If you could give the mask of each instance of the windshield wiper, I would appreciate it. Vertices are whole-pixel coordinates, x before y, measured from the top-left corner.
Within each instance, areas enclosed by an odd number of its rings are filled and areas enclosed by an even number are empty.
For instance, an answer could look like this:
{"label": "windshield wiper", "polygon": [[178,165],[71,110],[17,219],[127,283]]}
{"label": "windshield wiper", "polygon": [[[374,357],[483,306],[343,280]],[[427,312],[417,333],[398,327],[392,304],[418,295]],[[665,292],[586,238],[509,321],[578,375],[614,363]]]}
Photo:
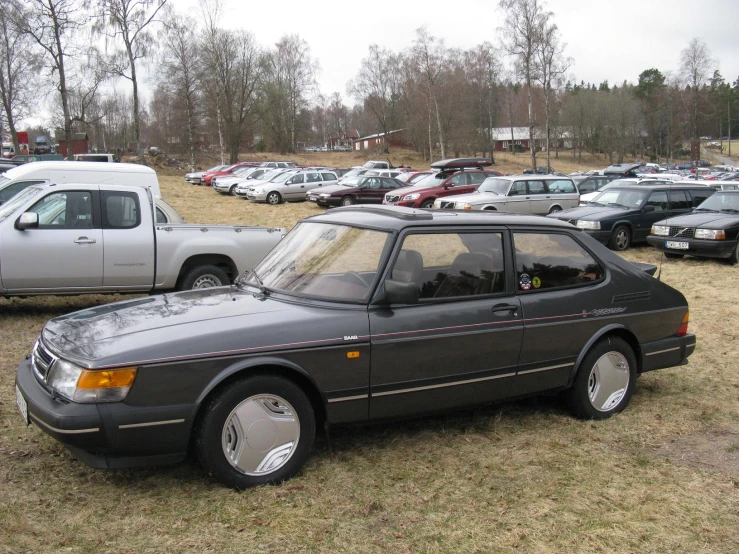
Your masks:
{"label": "windshield wiper", "polygon": [[614,206],[626,209],[631,209],[630,207],[622,204],[616,203],[612,203],[608,205],[610,206]]}
{"label": "windshield wiper", "polygon": [[739,213],[739,210],[730,208],[723,208],[725,209],[721,209],[720,212],[725,213],[723,212],[730,213]]}
{"label": "windshield wiper", "polygon": [[252,277],[260,291],[264,296],[268,296],[270,294],[270,290],[265,286],[262,280],[259,276],[253,268],[243,279],[239,279],[239,283],[254,284],[249,282]]}
{"label": "windshield wiper", "polygon": [[701,211],[705,212],[718,213],[718,211],[716,210],[704,208],[702,208],[698,207],[700,208],[696,208],[692,211],[696,212]]}

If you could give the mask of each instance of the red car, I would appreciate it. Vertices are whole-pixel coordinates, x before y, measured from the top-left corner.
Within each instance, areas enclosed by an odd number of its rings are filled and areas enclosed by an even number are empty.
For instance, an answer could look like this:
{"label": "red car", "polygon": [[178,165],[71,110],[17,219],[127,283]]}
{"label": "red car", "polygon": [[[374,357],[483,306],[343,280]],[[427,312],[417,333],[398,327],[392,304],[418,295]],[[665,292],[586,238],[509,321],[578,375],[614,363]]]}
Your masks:
{"label": "red car", "polygon": [[436,161],[430,166],[434,171],[411,186],[388,192],[383,200],[383,204],[420,208],[431,208],[437,198],[461,194],[465,194],[475,191],[484,180],[491,176],[500,176],[504,174],[494,170],[483,169],[493,164],[490,160],[482,158],[458,158]]}
{"label": "red car", "polygon": [[231,175],[236,170],[243,167],[258,167],[260,164],[256,162],[238,162],[238,163],[228,166],[221,170],[213,172],[206,172],[200,179],[200,185],[212,186],[212,178],[217,177]]}

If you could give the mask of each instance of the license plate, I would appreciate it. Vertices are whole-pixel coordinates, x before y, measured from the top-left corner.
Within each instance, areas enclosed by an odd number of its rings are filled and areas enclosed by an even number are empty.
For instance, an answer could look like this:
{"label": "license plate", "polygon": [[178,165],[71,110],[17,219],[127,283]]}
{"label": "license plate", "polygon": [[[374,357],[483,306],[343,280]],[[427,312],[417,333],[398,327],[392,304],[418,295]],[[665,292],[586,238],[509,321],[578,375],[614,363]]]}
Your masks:
{"label": "license plate", "polygon": [[677,249],[685,250],[689,249],[689,243],[685,242],[667,241],[666,240],[665,245],[666,248]]}
{"label": "license plate", "polygon": [[317,199],[317,197],[315,196],[309,196],[307,197],[309,201],[314,201],[314,203]]}
{"label": "license plate", "polygon": [[20,410],[24,421],[27,426],[29,423],[28,410],[27,403],[25,399],[19,389],[17,384],[15,388],[16,396],[16,401],[18,406]]}

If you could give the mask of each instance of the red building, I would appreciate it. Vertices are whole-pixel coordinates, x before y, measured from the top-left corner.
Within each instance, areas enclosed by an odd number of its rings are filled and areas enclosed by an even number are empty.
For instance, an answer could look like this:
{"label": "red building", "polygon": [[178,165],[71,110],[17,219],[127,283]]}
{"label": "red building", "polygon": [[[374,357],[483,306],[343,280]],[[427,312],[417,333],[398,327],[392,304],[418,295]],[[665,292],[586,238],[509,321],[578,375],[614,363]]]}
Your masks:
{"label": "red building", "polygon": [[387,140],[390,148],[413,148],[412,144],[408,138],[405,128],[384,133],[379,133],[359,138],[353,141],[353,149],[357,151],[375,149],[383,147]]}
{"label": "red building", "polygon": [[[85,154],[89,152],[89,139],[86,133],[73,133],[72,138],[72,154]],[[60,154],[66,158],[67,156],[67,145],[65,139],[62,139],[57,142],[59,142],[59,146],[58,150]]]}

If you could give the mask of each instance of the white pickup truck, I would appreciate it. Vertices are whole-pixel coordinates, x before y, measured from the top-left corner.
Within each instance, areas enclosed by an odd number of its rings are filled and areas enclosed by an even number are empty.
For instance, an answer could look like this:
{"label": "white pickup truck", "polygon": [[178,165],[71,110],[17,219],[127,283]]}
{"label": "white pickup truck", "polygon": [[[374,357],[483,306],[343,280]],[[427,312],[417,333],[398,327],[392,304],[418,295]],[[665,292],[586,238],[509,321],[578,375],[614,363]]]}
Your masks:
{"label": "white pickup truck", "polygon": [[229,284],[243,272],[252,268],[279,242],[285,232],[283,228],[156,223],[154,198],[150,189],[136,186],[76,184],[66,183],[57,185],[41,184],[28,187],[0,207],[0,296],[20,296],[64,294],[144,292],[204,288]]}

